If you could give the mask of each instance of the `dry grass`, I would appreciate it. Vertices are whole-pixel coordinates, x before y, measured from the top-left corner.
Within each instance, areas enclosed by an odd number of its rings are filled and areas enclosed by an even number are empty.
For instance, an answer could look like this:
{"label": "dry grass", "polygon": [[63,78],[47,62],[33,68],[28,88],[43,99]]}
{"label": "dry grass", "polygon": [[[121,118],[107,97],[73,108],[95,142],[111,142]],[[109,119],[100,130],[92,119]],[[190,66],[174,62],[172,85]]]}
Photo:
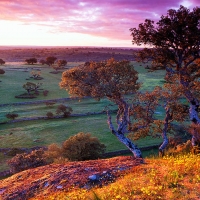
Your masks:
{"label": "dry grass", "polygon": [[[64,199],[77,200],[134,200],[154,200],[158,199],[167,200],[173,200],[177,199],[182,200],[195,200],[200,199],[200,156],[192,155],[184,155],[175,158],[173,157],[166,157],[163,159],[147,159],[145,165],[140,165],[132,168],[126,175],[115,182],[107,186],[100,188],[96,188],[92,190],[87,191],[82,189],[75,190],[69,193],[65,192],[53,193],[44,199],[54,199],[60,200]],[[38,199],[42,199],[44,198],[38,198]]]}

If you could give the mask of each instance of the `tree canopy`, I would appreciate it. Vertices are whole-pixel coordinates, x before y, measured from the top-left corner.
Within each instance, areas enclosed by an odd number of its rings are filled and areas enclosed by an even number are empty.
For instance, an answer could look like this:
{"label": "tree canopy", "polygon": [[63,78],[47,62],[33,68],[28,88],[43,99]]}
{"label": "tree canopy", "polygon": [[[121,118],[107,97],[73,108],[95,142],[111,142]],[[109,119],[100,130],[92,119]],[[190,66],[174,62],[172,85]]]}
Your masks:
{"label": "tree canopy", "polygon": [[35,58],[28,58],[30,59],[26,59],[25,62],[27,62],[29,64],[34,65],[32,64],[37,63],[37,59]]}
{"label": "tree canopy", "polygon": [[123,61],[117,62],[112,58],[108,60],[100,62],[92,62],[88,65],[79,66],[71,69],[64,72],[62,76],[62,80],[60,84],[61,88],[65,88],[71,96],[76,96],[81,97],[90,96],[94,98],[99,99],[104,97],[108,97],[110,99],[119,99],[123,97],[123,95],[133,93],[139,88],[140,84],[137,82],[138,78],[137,73],[132,66],[129,61]]}
{"label": "tree canopy", "polygon": [[[133,44],[142,45],[146,45],[150,47],[137,52],[136,57],[139,61],[150,62],[154,69],[161,66],[166,70],[166,77],[169,79],[174,80],[174,83],[181,85],[183,94],[185,98],[186,98],[190,105],[190,118],[192,123],[196,124],[200,124],[199,111],[199,103],[200,95],[199,97],[200,83],[199,79],[200,77],[200,66],[198,60],[200,57],[200,8],[196,7],[191,11],[184,6],[180,6],[179,10],[169,9],[166,16],[162,15],[160,20],[156,23],[150,19],[146,19],[144,23],[139,24],[138,28],[132,28],[130,29],[133,40],[132,41]],[[197,138],[198,137],[194,138],[195,133],[193,136],[193,145],[200,143]]]}

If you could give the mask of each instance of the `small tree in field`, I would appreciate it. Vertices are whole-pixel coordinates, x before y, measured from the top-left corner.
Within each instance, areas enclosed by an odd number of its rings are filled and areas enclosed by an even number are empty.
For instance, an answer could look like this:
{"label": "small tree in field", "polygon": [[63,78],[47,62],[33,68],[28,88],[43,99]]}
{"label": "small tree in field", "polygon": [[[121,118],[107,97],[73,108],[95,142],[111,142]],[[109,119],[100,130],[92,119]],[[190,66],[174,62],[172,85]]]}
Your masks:
{"label": "small tree in field", "polygon": [[19,115],[15,113],[9,113],[5,115],[7,116],[6,117],[9,119],[15,120],[15,117],[16,119]]}
{"label": "small tree in field", "polygon": [[39,71],[31,71],[31,75],[33,75],[31,77],[35,79],[36,79],[36,80],[41,78],[41,72]]}
{"label": "small tree in field", "polygon": [[97,137],[92,137],[90,133],[85,133],[81,132],[77,134],[73,136],[72,136],[68,139],[62,144],[62,152],[63,156],[73,161],[79,160],[80,161],[82,160],[97,159],[101,157],[105,150],[105,145],[101,143],[100,142]]}
{"label": "small tree in field", "polygon": [[0,65],[6,64],[4,63],[6,62],[2,59],[0,59]]}
{"label": "small tree in field", "polygon": [[23,85],[23,87],[28,93],[30,96],[30,92],[34,91],[32,92],[36,93],[38,92],[38,90],[42,84],[43,83],[38,83],[36,84],[31,82],[27,82],[27,83]]}
{"label": "small tree in field", "polygon": [[46,115],[48,118],[49,119],[53,118],[53,116],[54,116],[52,112],[47,112]]}
{"label": "small tree in field", "polygon": [[42,59],[38,62],[41,63],[42,65],[46,64],[46,61]]}
{"label": "small tree in field", "polygon": [[37,59],[35,58],[28,58],[30,59],[26,59],[25,62],[27,62],[29,64],[34,65],[32,64],[37,63]]}
{"label": "small tree in field", "polygon": [[0,69],[0,74],[4,74],[6,72],[2,69]]}
{"label": "small tree in field", "polygon": [[57,107],[56,114],[61,114],[62,113],[64,117],[68,117],[72,112],[73,111],[71,107],[63,105],[64,104],[61,104]]}
{"label": "small tree in field", "polygon": [[130,122],[129,111],[129,106],[127,102],[124,98],[125,93],[126,94],[134,93],[138,90],[139,86],[137,82],[138,78],[137,73],[134,69],[132,65],[130,65],[129,61],[122,61],[118,62],[113,59],[109,59],[109,60],[101,62],[90,62],[90,64],[78,67],[65,71],[62,76],[62,81],[60,84],[60,86],[68,91],[70,95],[75,96],[83,97],[87,96],[91,96],[96,99],[100,99],[106,97],[117,105],[118,105],[118,112],[116,118],[118,127],[116,130],[112,123],[110,115],[108,111],[108,124],[111,131],[118,139],[121,142],[133,153],[135,157],[142,157],[141,152],[133,142],[128,138],[124,135],[128,132],[128,126]]}
{"label": "small tree in field", "polygon": [[[154,69],[161,65],[166,69],[166,77],[173,78],[174,76],[178,77],[176,84],[181,84],[184,97],[186,98],[190,105],[190,119],[193,124],[200,124],[199,111],[199,101],[200,97],[199,93],[200,89],[200,66],[198,60],[200,57],[200,8],[196,7],[191,11],[185,7],[180,6],[179,10],[169,9],[166,16],[161,16],[161,18],[155,25],[153,20],[146,19],[144,23],[139,24],[139,28],[132,28],[130,29],[133,40],[132,39],[133,44],[142,45],[142,44],[150,46],[154,48],[146,48],[138,52],[137,57],[139,61],[145,61],[150,60]],[[192,141],[193,145],[199,144],[199,137],[195,137],[196,134],[193,134]]]}
{"label": "small tree in field", "polygon": [[46,58],[46,60],[45,64],[49,65],[50,66],[54,64],[57,59],[57,58],[53,56],[50,56]]}

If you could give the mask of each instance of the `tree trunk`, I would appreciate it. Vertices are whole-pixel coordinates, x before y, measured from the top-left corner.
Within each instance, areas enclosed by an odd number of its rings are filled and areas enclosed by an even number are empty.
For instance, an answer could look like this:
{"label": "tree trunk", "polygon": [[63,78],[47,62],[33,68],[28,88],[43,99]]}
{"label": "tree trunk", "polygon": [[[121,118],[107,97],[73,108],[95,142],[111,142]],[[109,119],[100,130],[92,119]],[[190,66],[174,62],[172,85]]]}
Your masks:
{"label": "tree trunk", "polygon": [[[195,124],[200,124],[200,119],[198,113],[199,106],[199,102],[197,98],[195,98],[191,91],[189,89],[189,82],[185,81],[182,77],[180,80],[180,82],[182,85],[184,89],[184,95],[189,103],[190,103],[190,107],[189,111],[190,117],[191,122]],[[192,137],[192,145],[193,147],[200,142],[195,136],[194,134]]]}
{"label": "tree trunk", "polygon": [[167,146],[169,142],[167,135],[167,131],[169,124],[169,120],[171,119],[170,110],[167,106],[165,109],[166,110],[166,114],[164,122],[164,127],[162,133],[163,142],[159,148],[159,154],[162,158],[164,155],[164,151]]}
{"label": "tree trunk", "polygon": [[129,110],[128,112],[129,107],[127,103],[124,100],[120,99],[117,101],[116,102],[118,106],[118,113],[116,118],[118,126],[117,131],[115,129],[112,123],[111,118],[111,117],[107,111],[108,118],[107,122],[108,122],[109,127],[112,132],[112,134],[116,136],[118,140],[126,146],[133,154],[135,158],[142,158],[142,156],[141,152],[137,146],[133,144],[133,143],[129,138],[125,137],[125,133],[129,132],[128,131],[127,128],[129,121]]}
{"label": "tree trunk", "polygon": [[120,142],[124,144],[133,154],[135,158],[142,158],[142,156],[141,152],[137,146],[133,144],[133,143],[129,138],[125,137],[125,135],[124,134],[117,131],[113,131],[112,129],[112,134],[114,134]]}

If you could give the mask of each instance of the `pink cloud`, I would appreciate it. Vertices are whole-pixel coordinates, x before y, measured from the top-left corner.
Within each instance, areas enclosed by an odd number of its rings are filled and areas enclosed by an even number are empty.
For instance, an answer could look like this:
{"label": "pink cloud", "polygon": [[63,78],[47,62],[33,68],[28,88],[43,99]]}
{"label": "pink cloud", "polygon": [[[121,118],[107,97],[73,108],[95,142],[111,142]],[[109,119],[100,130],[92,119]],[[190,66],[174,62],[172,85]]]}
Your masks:
{"label": "pink cloud", "polygon": [[[17,0],[0,0],[0,20],[6,20],[19,21],[26,24],[35,24],[43,26],[49,26],[52,32],[73,32],[105,37],[115,39],[130,40],[130,34],[129,29],[133,27],[137,27],[139,23],[142,23],[147,18],[155,20],[159,19],[162,14],[166,14],[168,9],[173,8],[178,8],[182,1],[180,0],[176,1],[172,0],[125,0],[84,0],[80,1],[68,0]],[[192,0],[194,7],[198,4],[199,0]]]}

